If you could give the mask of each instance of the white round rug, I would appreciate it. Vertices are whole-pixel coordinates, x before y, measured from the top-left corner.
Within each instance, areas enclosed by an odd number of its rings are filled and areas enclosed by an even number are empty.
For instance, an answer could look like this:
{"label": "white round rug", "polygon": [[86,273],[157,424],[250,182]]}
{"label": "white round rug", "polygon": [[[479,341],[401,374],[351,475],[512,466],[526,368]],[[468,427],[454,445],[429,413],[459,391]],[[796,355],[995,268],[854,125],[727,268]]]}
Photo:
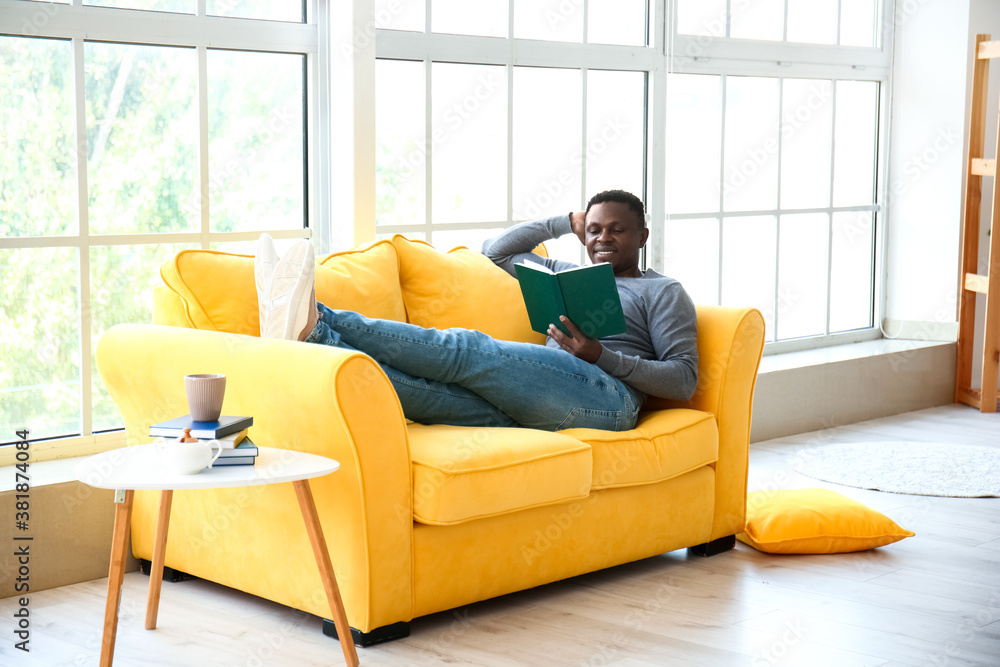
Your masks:
{"label": "white round rug", "polygon": [[1000,448],[940,443],[908,442],[868,442],[830,445],[807,449],[793,457],[789,464],[795,471],[821,480],[854,487],[904,494],[957,497],[1000,497]]}

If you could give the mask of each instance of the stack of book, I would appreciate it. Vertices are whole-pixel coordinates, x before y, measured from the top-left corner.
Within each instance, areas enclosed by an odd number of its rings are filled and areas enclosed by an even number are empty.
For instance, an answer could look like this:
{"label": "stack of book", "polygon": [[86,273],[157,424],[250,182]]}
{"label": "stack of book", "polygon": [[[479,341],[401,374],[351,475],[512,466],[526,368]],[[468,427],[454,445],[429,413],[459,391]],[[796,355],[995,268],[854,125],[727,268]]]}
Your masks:
{"label": "stack of book", "polygon": [[190,414],[150,426],[150,436],[156,437],[175,438],[180,437],[185,429],[190,429],[191,435],[201,440],[218,440],[222,445],[222,453],[212,466],[253,465],[258,454],[258,447],[247,437],[249,428],[253,423],[252,417],[234,416],[222,416],[215,422],[200,422],[192,420]]}

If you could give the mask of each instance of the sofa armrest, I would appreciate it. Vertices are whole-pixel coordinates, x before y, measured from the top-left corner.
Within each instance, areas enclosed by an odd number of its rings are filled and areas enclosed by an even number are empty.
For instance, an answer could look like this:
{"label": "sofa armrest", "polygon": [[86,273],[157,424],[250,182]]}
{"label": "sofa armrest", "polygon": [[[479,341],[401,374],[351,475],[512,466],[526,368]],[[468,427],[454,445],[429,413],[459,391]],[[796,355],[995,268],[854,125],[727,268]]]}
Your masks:
{"label": "sofa armrest", "polygon": [[[412,617],[412,497],[409,453],[404,417],[392,385],[374,360],[358,352],[324,346],[157,325],[117,325],[103,334],[97,349],[97,363],[102,378],[124,419],[129,445],[150,442],[149,425],[188,413],[182,376],[193,373],[222,373],[228,376],[223,414],[253,416],[252,439],[258,445],[308,452],[336,459],[341,465],[336,473],[310,481],[351,624],[362,631]],[[300,608],[324,616],[324,598],[302,600]],[[292,516],[299,514],[290,491],[286,498]],[[254,530],[251,510],[245,530]],[[273,535],[280,547],[282,534]]]}
{"label": "sofa armrest", "polygon": [[741,532],[744,526],[750,426],[754,388],[764,344],[764,318],[758,309],[697,305],[699,368],[698,387],[690,401],[682,402],[650,397],[646,408],[684,407],[710,412],[716,415],[719,432],[719,456],[716,465],[716,509],[711,540]]}

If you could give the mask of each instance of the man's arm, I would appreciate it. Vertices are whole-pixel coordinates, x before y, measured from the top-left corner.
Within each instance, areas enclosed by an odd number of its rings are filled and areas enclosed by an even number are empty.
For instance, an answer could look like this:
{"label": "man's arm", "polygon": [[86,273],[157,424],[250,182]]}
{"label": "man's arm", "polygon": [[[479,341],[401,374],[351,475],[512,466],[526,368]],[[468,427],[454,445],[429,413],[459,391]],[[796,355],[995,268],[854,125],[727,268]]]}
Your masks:
{"label": "man's arm", "polygon": [[514,265],[526,260],[542,264],[555,271],[576,267],[575,264],[549,258],[544,258],[531,252],[540,244],[570,233],[577,233],[579,238],[583,231],[583,213],[575,213],[536,221],[520,223],[505,230],[500,234],[483,243],[482,252],[498,266],[512,275],[515,275]]}
{"label": "man's arm", "polygon": [[655,358],[648,359],[614,350],[605,345],[596,365],[606,372],[645,394],[678,400],[689,400],[698,385],[697,316],[694,304],[679,282],[673,281],[667,288],[661,290],[647,302],[646,322]]}

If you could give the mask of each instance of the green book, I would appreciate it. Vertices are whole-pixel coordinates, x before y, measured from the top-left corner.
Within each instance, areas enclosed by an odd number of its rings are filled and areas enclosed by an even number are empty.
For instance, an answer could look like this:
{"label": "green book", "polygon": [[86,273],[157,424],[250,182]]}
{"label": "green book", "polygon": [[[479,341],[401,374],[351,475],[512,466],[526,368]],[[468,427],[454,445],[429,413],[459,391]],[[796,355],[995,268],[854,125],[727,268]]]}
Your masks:
{"label": "green book", "polygon": [[556,324],[563,332],[569,334],[566,328],[558,319],[562,314],[575,324],[586,337],[598,339],[626,332],[626,325],[612,265],[605,263],[576,267],[558,272],[553,272],[543,265],[531,262],[523,262],[514,266],[533,330],[545,334],[550,324]]}

